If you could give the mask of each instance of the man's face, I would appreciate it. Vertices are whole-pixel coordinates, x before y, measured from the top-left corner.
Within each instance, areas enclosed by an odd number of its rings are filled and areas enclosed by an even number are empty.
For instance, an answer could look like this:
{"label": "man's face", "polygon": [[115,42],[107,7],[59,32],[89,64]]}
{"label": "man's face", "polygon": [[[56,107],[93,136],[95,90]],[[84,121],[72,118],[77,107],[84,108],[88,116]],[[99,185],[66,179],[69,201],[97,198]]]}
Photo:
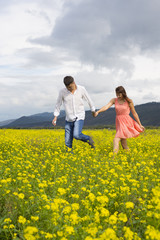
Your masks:
{"label": "man's face", "polygon": [[72,83],[65,87],[71,92],[74,91],[76,89],[76,85],[74,81],[73,83]]}

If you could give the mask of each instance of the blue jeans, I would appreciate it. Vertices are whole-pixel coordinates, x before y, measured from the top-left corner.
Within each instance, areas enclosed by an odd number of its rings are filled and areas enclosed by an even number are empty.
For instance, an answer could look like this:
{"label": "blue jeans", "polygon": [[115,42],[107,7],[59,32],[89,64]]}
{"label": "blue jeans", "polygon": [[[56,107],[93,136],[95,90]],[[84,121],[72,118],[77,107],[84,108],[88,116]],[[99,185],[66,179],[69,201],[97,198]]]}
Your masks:
{"label": "blue jeans", "polygon": [[86,142],[90,140],[90,137],[86,135],[83,134],[82,131],[83,126],[84,122],[84,120],[77,120],[79,121],[70,122],[66,121],[65,124],[65,143],[67,147],[72,148],[73,137],[74,138],[78,140],[82,140],[80,141]]}

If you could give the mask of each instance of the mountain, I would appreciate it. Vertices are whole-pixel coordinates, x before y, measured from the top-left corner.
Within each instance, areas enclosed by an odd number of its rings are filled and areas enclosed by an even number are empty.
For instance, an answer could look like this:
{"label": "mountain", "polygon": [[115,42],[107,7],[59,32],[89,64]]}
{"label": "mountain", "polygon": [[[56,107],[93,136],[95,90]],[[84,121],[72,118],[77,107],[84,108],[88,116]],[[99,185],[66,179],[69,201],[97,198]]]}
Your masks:
{"label": "mountain", "polygon": [[7,125],[14,121],[15,121],[15,119],[11,119],[9,120],[1,121],[0,123],[0,127],[3,126]]}
{"label": "mountain", "polygon": [[[52,122],[53,118],[53,113],[49,113],[47,112],[45,113],[41,113],[29,116],[24,116],[11,122],[11,123],[4,125],[6,126],[1,126],[1,128],[53,128]],[[152,102],[148,103],[135,106],[135,108],[139,116],[141,121],[144,126],[160,126],[160,103],[158,102]],[[115,125],[115,117],[116,117],[114,108],[110,108],[105,112],[101,113],[97,118],[93,118],[91,113],[90,111],[86,111],[86,116],[84,124],[84,126],[92,127],[97,126],[104,126]],[[61,110],[61,113],[58,119],[57,123],[57,127],[64,127],[65,121],[65,112]],[[132,114],[131,115],[133,118]]]}
{"label": "mountain", "polygon": [[[43,112],[45,113],[40,113],[28,116],[23,116],[17,119],[16,120],[2,126],[0,127],[3,128],[31,128],[42,127],[47,128],[49,123],[51,123],[53,119],[54,118],[53,113]],[[65,116],[65,112],[61,110],[59,118],[63,118]]]}
{"label": "mountain", "polygon": [[[147,126],[160,126],[160,103],[158,102],[150,102],[152,103],[148,103],[135,106],[135,109],[138,114],[141,121],[142,125]],[[104,112],[98,115],[98,117],[93,119],[91,115],[88,111],[86,114],[85,126],[107,125],[114,125],[115,123],[115,119],[116,115],[115,112],[115,108],[111,108]],[[130,115],[133,119],[133,115],[131,114]]]}
{"label": "mountain", "polygon": [[144,126],[160,126],[160,102],[151,102],[153,103],[148,103],[140,105],[137,105],[135,108],[140,118],[140,119]]}

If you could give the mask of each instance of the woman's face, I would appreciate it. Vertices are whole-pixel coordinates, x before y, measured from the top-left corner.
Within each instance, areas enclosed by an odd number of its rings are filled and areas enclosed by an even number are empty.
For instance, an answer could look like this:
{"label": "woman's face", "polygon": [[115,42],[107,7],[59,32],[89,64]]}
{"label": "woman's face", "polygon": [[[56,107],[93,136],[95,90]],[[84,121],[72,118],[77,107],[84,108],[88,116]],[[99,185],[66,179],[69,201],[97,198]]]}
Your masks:
{"label": "woman's face", "polygon": [[116,95],[119,100],[123,100],[123,96],[122,93],[116,93]]}

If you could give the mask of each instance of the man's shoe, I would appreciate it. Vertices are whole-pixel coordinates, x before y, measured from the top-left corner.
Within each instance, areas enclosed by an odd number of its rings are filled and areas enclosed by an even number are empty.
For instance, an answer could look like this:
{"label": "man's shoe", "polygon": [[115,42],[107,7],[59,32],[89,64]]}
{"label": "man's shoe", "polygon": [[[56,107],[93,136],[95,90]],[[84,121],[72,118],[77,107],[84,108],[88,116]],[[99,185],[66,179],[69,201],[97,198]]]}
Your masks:
{"label": "man's shoe", "polygon": [[88,142],[92,149],[93,147],[95,150],[94,142],[92,138],[90,136],[89,142]]}

